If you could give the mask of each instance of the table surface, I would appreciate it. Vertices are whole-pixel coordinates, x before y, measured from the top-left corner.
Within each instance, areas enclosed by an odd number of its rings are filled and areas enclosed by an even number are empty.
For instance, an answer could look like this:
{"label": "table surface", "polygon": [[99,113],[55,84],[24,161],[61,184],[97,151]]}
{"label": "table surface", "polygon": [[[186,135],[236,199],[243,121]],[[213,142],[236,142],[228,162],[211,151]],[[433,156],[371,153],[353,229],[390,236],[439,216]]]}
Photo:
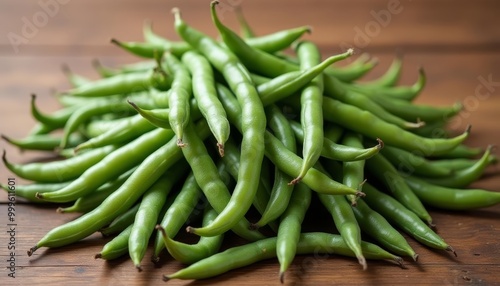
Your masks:
{"label": "table surface", "polygon": [[[379,65],[367,78],[375,78],[387,68],[398,50],[404,55],[404,71],[401,84],[410,84],[415,80],[418,67],[423,66],[428,76],[427,86],[416,102],[443,106],[461,101],[466,109],[451,123],[450,130],[460,133],[468,123],[472,125],[472,133],[466,144],[483,148],[489,144],[500,145],[498,122],[500,118],[500,6],[497,1],[478,0],[402,1],[389,0],[331,1],[224,1],[223,22],[236,28],[233,5],[241,3],[248,20],[259,35],[286,28],[308,24],[313,27],[313,33],[305,37],[318,43],[324,55],[338,53],[346,44],[355,48],[358,53],[367,52],[379,59]],[[179,6],[187,22],[211,35],[216,35],[215,28],[211,25],[207,1],[153,1],[90,1],[53,0],[49,1],[14,1],[0,0],[0,132],[14,138],[24,137],[35,121],[29,115],[29,94],[38,94],[40,108],[47,112],[56,110],[59,106],[51,95],[54,90],[63,90],[69,87],[61,71],[62,64],[67,64],[77,73],[93,78],[98,78],[90,63],[95,58],[110,66],[141,60],[127,54],[109,43],[110,38],[140,41],[143,20],[152,19],[156,32],[176,40],[170,8]],[[444,285],[500,285],[500,240],[499,206],[464,212],[453,212],[431,209],[438,232],[458,253],[457,259],[448,253],[431,250],[408,238],[409,242],[421,256],[417,264],[406,259],[406,270],[385,262],[369,261],[368,270],[363,271],[354,259],[337,256],[298,256],[291,267],[285,285],[344,285],[348,284],[365,285],[435,284]],[[177,270],[182,266],[165,255],[159,268],[145,262],[143,273],[138,273],[127,258],[109,263],[92,258],[106,241],[96,234],[74,245],[57,249],[40,249],[33,257],[27,257],[26,250],[33,245],[50,229],[72,219],[74,215],[55,214],[55,206],[36,206],[19,201],[16,207],[16,279],[8,280],[7,196],[3,191],[0,195],[0,220],[2,224],[0,234],[0,275],[4,285],[53,283],[75,285],[91,284],[150,285],[162,284],[161,275]],[[220,277],[203,281],[168,281],[170,285],[204,285],[241,284],[279,285],[277,259],[273,259],[232,271]],[[41,152],[22,152],[2,141],[0,146],[13,162],[26,162],[46,158]],[[492,166],[474,186],[498,191],[500,183],[497,167]],[[5,184],[11,175],[2,164],[0,168],[0,181]],[[18,177],[17,184],[25,183]]]}

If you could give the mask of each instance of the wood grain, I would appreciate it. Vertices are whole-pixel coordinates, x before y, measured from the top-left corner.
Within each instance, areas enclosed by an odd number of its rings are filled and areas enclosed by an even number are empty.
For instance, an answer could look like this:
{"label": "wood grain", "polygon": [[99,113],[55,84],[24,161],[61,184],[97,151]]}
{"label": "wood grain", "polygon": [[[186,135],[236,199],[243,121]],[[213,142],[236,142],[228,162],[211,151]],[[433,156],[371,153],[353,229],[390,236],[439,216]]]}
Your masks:
{"label": "wood grain", "polygon": [[[495,1],[482,0],[478,1],[399,1],[402,13],[392,15],[390,23],[369,39],[367,46],[355,45],[356,28],[364,29],[374,18],[373,14],[386,10],[389,0],[331,1],[259,1],[222,1],[226,3],[242,2],[247,18],[259,34],[306,24],[314,26],[314,33],[306,37],[320,44],[324,55],[337,53],[343,41],[352,44],[360,51],[368,51],[381,62],[367,79],[380,75],[390,63],[397,48],[404,53],[404,71],[401,84],[410,84],[415,80],[418,66],[424,66],[428,77],[427,87],[417,101],[422,104],[445,105],[460,101],[466,107],[449,128],[460,133],[468,123],[473,125],[472,133],[466,144],[485,148],[489,144],[500,145],[498,123],[500,119],[500,78],[499,19],[500,5]],[[38,93],[40,109],[53,111],[59,108],[51,90],[63,90],[69,87],[61,71],[61,64],[67,64],[76,72],[95,79],[98,75],[92,70],[91,61],[96,58],[111,66],[140,60],[121,51],[108,43],[111,37],[126,40],[141,40],[141,26],[145,18],[153,20],[158,33],[176,39],[169,10],[174,6],[179,6],[188,22],[212,35],[216,34],[209,17],[207,1],[184,0],[180,1],[130,1],[69,1],[25,44],[15,53],[7,35],[11,32],[21,34],[23,16],[30,19],[42,9],[37,0],[15,1],[0,0],[0,133],[16,138],[22,138],[35,123],[29,115],[29,93]],[[363,272],[354,259],[337,256],[298,256],[286,277],[286,285],[500,285],[500,225],[499,221],[500,205],[486,209],[464,212],[452,212],[430,209],[440,235],[455,248],[459,256],[455,258],[448,253],[430,250],[408,237],[409,242],[420,255],[418,264],[406,259],[407,270],[385,262],[370,261],[368,270]],[[92,258],[108,240],[96,234],[74,245],[57,249],[41,249],[31,258],[24,253],[50,229],[72,219],[75,215],[54,213],[56,205],[42,206],[19,202],[16,208],[16,279],[8,279],[7,258],[7,196],[3,191],[0,195],[0,273],[3,285],[38,285],[50,283],[65,285],[163,285],[160,275],[173,272],[183,266],[164,254],[159,268],[145,262],[143,273],[137,273],[129,259],[106,262]],[[169,281],[168,285],[279,285],[277,259],[271,259],[204,281]],[[47,157],[41,152],[21,152],[1,140],[0,149],[6,149],[10,161],[25,162]],[[493,165],[474,186],[498,191],[500,183],[499,168]],[[330,220],[329,215],[309,213],[306,219],[309,231],[318,228],[318,221]],[[233,12],[229,9],[224,15],[224,21],[236,28]],[[5,183],[11,175],[2,164],[0,168],[0,182]],[[241,243],[232,234],[225,239],[225,247]],[[22,179],[16,178],[18,184],[24,183]],[[193,239],[184,233],[183,238]]]}

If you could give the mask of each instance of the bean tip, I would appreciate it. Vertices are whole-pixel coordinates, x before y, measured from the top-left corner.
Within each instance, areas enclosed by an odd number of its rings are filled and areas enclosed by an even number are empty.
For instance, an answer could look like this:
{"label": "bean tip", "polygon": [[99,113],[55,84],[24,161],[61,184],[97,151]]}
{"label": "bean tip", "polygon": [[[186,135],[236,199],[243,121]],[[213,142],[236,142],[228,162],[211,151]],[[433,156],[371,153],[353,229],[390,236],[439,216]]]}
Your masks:
{"label": "bean tip", "polygon": [[169,276],[165,275],[164,274],[162,279],[164,282],[168,282],[171,278]]}
{"label": "bean tip", "polygon": [[401,257],[397,256],[394,259],[395,263],[401,267],[403,269],[407,269],[406,264],[405,266],[404,261]]}
{"label": "bean tip", "polygon": [[289,186],[298,184],[302,179],[302,176],[298,176],[298,177],[294,179],[288,183]]}
{"label": "bean tip", "polygon": [[356,191],[355,195],[357,196],[355,197],[364,197],[367,195],[365,193],[360,191]]}
{"label": "bean tip", "polygon": [[379,139],[381,138],[376,138],[376,140],[378,143],[378,145],[376,147],[380,150],[384,148],[384,144],[383,140]]}
{"label": "bean tip", "polygon": [[225,152],[224,149],[224,143],[217,142],[217,145],[216,143],[220,157],[224,157]]}
{"label": "bean tip", "polygon": [[470,134],[472,126],[470,123],[469,126],[468,124],[464,133],[466,134]]}
{"label": "bean tip", "polygon": [[94,255],[94,259],[101,259],[102,258],[102,254],[100,253],[98,253]]}
{"label": "bean tip", "polygon": [[64,213],[65,212],[64,209],[65,208],[59,207],[56,209],[56,213]]}
{"label": "bean tip", "polygon": [[5,135],[4,134],[0,134],[0,137],[4,140],[9,143],[12,143],[11,139]]}
{"label": "bean tip", "polygon": [[279,274],[280,283],[283,284],[284,284],[285,276],[285,272],[281,272],[281,270]]}
{"label": "bean tip", "polygon": [[38,248],[38,246],[36,245],[32,247],[27,251],[27,254],[29,257],[33,255],[33,254]]}
{"label": "bean tip", "polygon": [[452,247],[448,245],[446,248],[446,251],[452,252],[453,253],[455,257],[459,257],[458,256],[456,252]]}
{"label": "bean tip", "polygon": [[195,233],[195,228],[190,226],[187,226],[186,228],[186,232],[189,233]]}
{"label": "bean tip", "polygon": [[251,230],[258,230],[260,228],[260,224],[258,222],[256,223],[250,223],[249,228]]}
{"label": "bean tip", "polygon": [[39,199],[43,199],[43,193],[37,192],[35,193],[35,197]]}
{"label": "bean tip", "polygon": [[119,46],[122,46],[122,42],[121,42],[114,38],[111,38],[110,41],[111,43]]}
{"label": "bean tip", "polygon": [[134,268],[136,268],[138,272],[142,272],[142,270],[143,270],[141,265],[139,264],[134,266],[136,267]]}
{"label": "bean tip", "polygon": [[366,260],[364,256],[358,256],[357,259],[358,259],[358,263],[361,265],[363,270],[366,271],[367,269],[367,264]]}
{"label": "bean tip", "polygon": [[160,260],[159,256],[156,255],[152,255],[151,258],[151,262],[155,264],[157,264]]}
{"label": "bean tip", "polygon": [[413,255],[412,256],[413,261],[414,259],[414,262],[418,262],[419,255],[416,253]]}

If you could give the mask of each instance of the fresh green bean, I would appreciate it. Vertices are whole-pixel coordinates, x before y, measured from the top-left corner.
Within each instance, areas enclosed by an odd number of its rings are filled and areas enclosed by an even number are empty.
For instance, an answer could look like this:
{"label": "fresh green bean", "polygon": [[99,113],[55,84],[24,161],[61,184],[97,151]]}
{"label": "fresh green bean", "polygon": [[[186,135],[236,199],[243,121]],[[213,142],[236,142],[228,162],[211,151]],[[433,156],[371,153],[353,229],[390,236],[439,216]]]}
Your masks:
{"label": "fresh green bean", "polygon": [[7,161],[5,149],[2,158],[4,164],[9,170],[18,176],[25,179],[40,182],[47,182],[49,183],[69,181],[75,179],[85,172],[89,168],[97,163],[107,156],[111,152],[119,148],[117,146],[111,145],[88,151],[78,156],[72,157],[67,159],[50,162],[37,162],[25,164],[17,164]]}
{"label": "fresh green bean", "polygon": [[129,225],[127,228],[120,232],[120,234],[115,237],[110,241],[104,245],[103,249],[99,253],[94,256],[96,260],[97,259],[111,260],[116,259],[128,253],[128,242],[132,226],[133,225]]}
{"label": "fresh green bean", "polygon": [[141,262],[146,252],[148,243],[157,223],[159,215],[166,202],[167,198],[175,183],[181,179],[187,170],[187,165],[185,161],[182,161],[177,163],[174,167],[169,168],[164,175],[157,180],[144,194],[139,206],[138,210],[134,217],[132,230],[129,239],[129,255],[131,259],[138,271],[142,271]]}
{"label": "fresh green bean", "polygon": [[363,189],[366,195],[363,199],[369,206],[400,228],[405,232],[423,244],[432,248],[450,251],[456,254],[452,247],[448,244],[429,227],[416,215],[390,196],[379,191],[368,183],[363,186]]}
{"label": "fresh green bean", "polygon": [[[158,228],[162,234],[165,245],[169,253],[178,261],[185,264],[191,264],[201,260],[214,254],[218,251],[222,244],[224,236],[223,234],[210,237],[206,237],[202,236],[196,244],[188,244],[173,240],[160,225]],[[211,208],[206,208],[203,220],[203,225],[207,225],[217,216],[217,212]]]}

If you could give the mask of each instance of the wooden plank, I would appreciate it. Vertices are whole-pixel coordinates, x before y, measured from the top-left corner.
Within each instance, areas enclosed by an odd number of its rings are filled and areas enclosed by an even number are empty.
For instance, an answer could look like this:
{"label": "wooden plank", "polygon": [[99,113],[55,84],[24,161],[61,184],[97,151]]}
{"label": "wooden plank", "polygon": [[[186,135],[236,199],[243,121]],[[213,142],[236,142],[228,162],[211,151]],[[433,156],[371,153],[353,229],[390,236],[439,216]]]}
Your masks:
{"label": "wooden plank", "polygon": [[[409,1],[387,0],[365,1],[222,1],[220,12],[226,24],[236,28],[233,5],[240,2],[244,8],[248,20],[258,34],[263,34],[300,25],[311,25],[315,31],[308,37],[321,45],[353,46],[359,49],[383,50],[399,48],[417,50],[441,51],[445,48],[465,51],[477,49],[498,50],[500,32],[494,24],[500,11],[500,5],[495,1],[486,0],[470,2],[445,0],[437,1]],[[173,19],[169,12],[173,6],[180,7],[187,22],[211,35],[216,36],[216,30],[210,22],[210,16],[207,3],[203,4],[196,0],[159,2],[152,0],[142,1],[139,6],[136,1],[59,1],[65,3],[54,6],[52,16],[47,14],[37,0],[11,2],[3,0],[0,15],[2,22],[0,26],[0,53],[5,55],[44,54],[58,55],[65,50],[64,46],[70,46],[75,55],[80,54],[113,53],[112,45],[108,41],[113,37],[123,40],[142,40],[141,32],[143,21],[147,19],[153,20],[159,33],[170,38],[178,39],[173,28]],[[24,42],[19,45],[11,45],[18,40]],[[30,22],[33,26],[31,32],[28,27]],[[59,3],[48,0],[44,2]]]}

